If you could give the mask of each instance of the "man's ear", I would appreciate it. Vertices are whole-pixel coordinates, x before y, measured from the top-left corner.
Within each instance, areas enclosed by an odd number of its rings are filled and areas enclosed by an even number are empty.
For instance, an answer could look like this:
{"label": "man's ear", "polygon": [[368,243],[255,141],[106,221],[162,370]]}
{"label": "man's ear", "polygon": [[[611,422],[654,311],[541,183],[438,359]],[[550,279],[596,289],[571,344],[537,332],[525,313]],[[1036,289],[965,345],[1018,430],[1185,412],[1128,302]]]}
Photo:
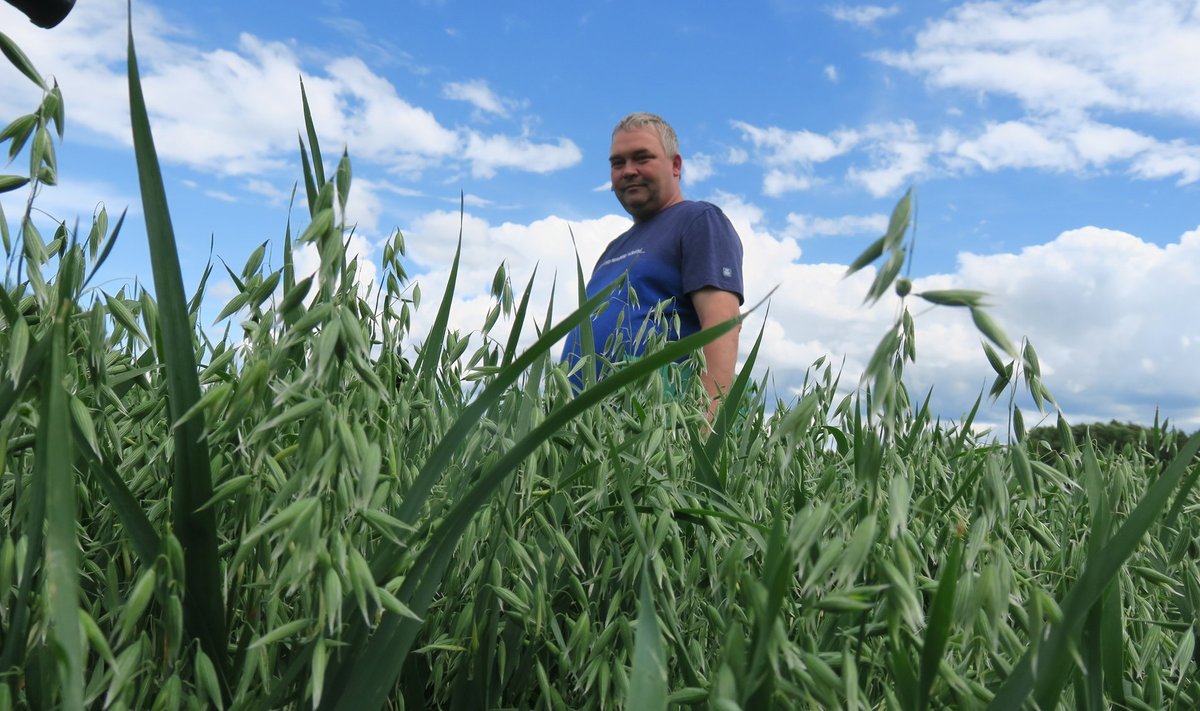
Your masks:
{"label": "man's ear", "polygon": [[682,165],[682,156],[677,153],[673,159],[673,175],[677,178],[681,177]]}

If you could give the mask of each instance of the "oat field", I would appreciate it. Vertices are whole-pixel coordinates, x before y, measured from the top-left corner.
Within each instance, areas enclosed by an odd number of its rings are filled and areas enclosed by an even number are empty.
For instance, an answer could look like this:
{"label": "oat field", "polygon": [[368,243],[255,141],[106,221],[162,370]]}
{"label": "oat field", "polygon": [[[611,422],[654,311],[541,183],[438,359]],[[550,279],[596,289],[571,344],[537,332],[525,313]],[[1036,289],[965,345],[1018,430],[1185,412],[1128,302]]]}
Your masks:
{"label": "oat field", "polygon": [[[1108,452],[1074,440],[1062,417],[1063,448],[1051,456],[1025,437],[1022,411],[1012,404],[1006,432],[980,432],[970,412],[954,423],[936,419],[904,386],[919,326],[905,307],[881,340],[863,384],[849,388],[831,362],[814,363],[803,393],[790,402],[768,402],[754,347],[713,424],[704,420],[699,383],[668,367],[736,323],[657,347],[576,393],[553,351],[570,329],[586,324],[603,297],[532,313],[532,282],[513,285],[502,265],[495,274],[493,312],[470,334],[448,328],[455,277],[437,303],[424,303],[406,272],[402,234],[387,242],[376,288],[359,289],[341,218],[352,181],[350,157],[325,161],[306,105],[297,107],[302,224],[280,230],[281,270],[265,268],[266,243],[226,275],[238,288],[213,325],[199,318],[212,265],[196,291],[186,294],[130,37],[130,107],[147,235],[122,230],[124,217],[98,208],[90,225],[38,229],[37,196],[57,183],[55,148],[65,122],[64,99],[2,34],[5,71],[21,72],[44,89],[41,103],[0,132],[8,160],[0,190],[27,192],[23,213],[0,216],[6,267],[0,298],[0,709],[658,709],[1195,708],[1200,705],[1200,553],[1199,434],[1181,445],[1158,427],[1142,445]],[[902,275],[912,200],[899,202],[890,227],[850,269],[876,269],[868,303],[887,292],[961,311],[979,328],[997,383],[983,398],[1025,393],[1051,414],[1055,406],[1031,344],[1009,342],[971,291],[914,292]],[[106,293],[92,279],[116,240],[150,240],[154,288]],[[290,259],[293,246],[310,243],[322,254],[318,274],[298,279]],[[437,313],[427,333],[411,331],[418,307]]]}

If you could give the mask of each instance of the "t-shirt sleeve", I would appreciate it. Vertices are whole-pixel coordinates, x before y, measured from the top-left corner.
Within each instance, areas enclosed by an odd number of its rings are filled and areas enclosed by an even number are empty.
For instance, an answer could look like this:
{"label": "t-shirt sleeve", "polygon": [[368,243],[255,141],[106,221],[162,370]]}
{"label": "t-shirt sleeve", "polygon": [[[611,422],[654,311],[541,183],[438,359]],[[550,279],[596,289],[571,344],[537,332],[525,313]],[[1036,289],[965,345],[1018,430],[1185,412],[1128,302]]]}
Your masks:
{"label": "t-shirt sleeve", "polygon": [[684,294],[689,294],[702,288],[711,287],[734,293],[738,298],[739,304],[744,303],[743,268],[743,249],[740,239],[731,223],[720,209],[711,205],[697,216],[682,233],[682,257],[681,280]]}

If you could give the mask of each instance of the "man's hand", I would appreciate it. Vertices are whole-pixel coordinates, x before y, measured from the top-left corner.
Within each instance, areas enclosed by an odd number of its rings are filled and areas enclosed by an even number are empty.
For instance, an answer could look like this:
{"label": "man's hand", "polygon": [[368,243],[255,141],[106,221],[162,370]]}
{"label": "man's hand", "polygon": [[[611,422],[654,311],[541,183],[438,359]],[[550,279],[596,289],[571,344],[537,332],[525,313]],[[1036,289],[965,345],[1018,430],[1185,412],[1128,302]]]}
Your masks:
{"label": "man's hand", "polygon": [[[710,423],[715,416],[720,399],[729,389],[732,383],[738,350],[740,324],[703,348],[707,369],[701,373],[701,379],[709,396],[708,416]],[[738,295],[712,287],[706,287],[689,294],[698,316],[701,328],[707,328],[740,315]]]}

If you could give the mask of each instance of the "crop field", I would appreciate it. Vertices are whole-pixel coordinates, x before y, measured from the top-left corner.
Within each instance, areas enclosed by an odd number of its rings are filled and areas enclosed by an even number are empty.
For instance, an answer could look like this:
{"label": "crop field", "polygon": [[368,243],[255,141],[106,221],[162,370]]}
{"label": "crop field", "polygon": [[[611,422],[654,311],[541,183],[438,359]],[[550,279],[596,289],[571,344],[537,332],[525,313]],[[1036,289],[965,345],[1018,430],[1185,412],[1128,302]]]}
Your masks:
{"label": "crop field", "polygon": [[[470,334],[447,328],[455,277],[437,303],[424,303],[406,273],[401,233],[385,246],[378,286],[361,290],[341,219],[352,182],[351,158],[323,159],[307,105],[296,108],[304,133],[298,156],[307,223],[281,230],[282,269],[264,268],[267,243],[226,275],[238,289],[213,326],[199,318],[212,265],[196,291],[186,294],[130,37],[130,109],[153,272],[153,290],[103,292],[92,280],[116,239],[142,239],[101,208],[90,225],[38,230],[36,197],[57,182],[56,146],[65,122],[63,98],[2,34],[5,65],[43,87],[43,101],[0,132],[9,160],[0,191],[28,191],[23,215],[0,215],[6,266],[0,297],[0,709],[556,709],[981,708],[1192,709],[1200,707],[1200,551],[1199,434],[1181,443],[1164,425],[1120,452],[1076,440],[1059,416],[1060,448],[1027,439],[1021,410],[1010,404],[1007,432],[980,433],[971,414],[941,422],[903,384],[919,330],[905,307],[881,341],[861,387],[847,388],[834,364],[819,360],[793,402],[769,402],[753,349],[713,423],[705,419],[693,352],[736,322],[659,346],[576,392],[552,352],[568,331],[586,323],[604,297],[535,314],[529,306],[532,284],[515,284],[498,268],[489,318]],[[977,291],[914,292],[901,276],[912,196],[904,197],[887,231],[850,269],[877,268],[868,302],[889,290],[972,317],[997,378],[990,396],[1011,400],[1019,390],[1052,414],[1055,406],[1031,343],[1012,344],[988,317]],[[310,243],[321,251],[318,274],[298,279],[289,257],[294,246]],[[428,332],[410,330],[417,307],[436,310]]]}

